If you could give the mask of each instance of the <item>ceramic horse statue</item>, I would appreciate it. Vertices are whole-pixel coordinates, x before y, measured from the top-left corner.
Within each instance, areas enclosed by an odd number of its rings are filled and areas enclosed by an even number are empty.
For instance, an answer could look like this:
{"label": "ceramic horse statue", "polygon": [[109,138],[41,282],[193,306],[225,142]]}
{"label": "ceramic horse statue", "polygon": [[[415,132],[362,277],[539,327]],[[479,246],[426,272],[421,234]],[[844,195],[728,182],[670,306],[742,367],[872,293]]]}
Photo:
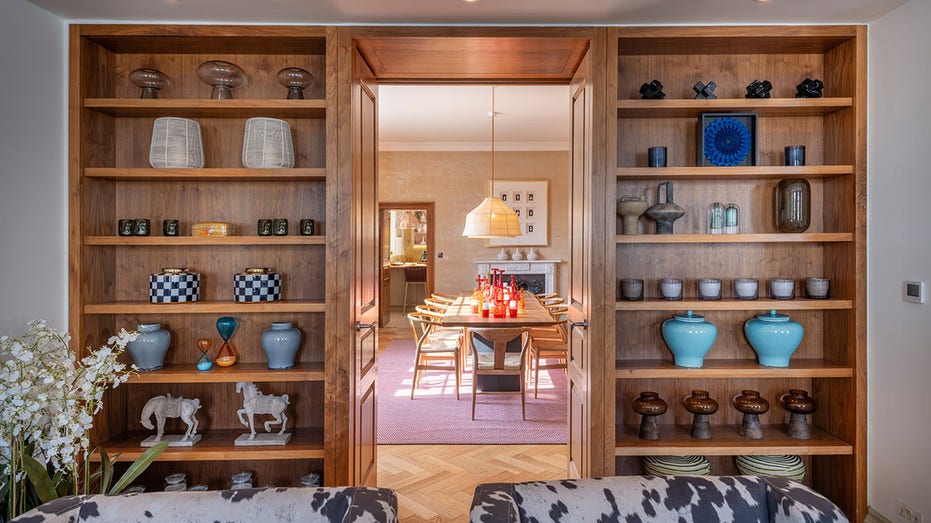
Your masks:
{"label": "ceramic horse statue", "polygon": [[286,431],[287,418],[284,412],[289,402],[288,394],[279,396],[273,395],[264,395],[252,382],[236,382],[236,393],[242,392],[244,397],[243,408],[236,411],[242,424],[249,427],[251,433],[249,439],[254,439],[256,435],[253,419],[255,414],[268,414],[274,417],[274,420],[265,421],[264,426],[266,432],[271,432],[271,425],[281,423],[280,435]]}
{"label": "ceramic horse statue", "polygon": [[180,418],[188,427],[180,441],[186,441],[195,436],[198,422],[194,414],[202,407],[198,398],[188,399],[181,397],[173,397],[169,394],[163,396],[156,396],[147,401],[142,411],[140,422],[145,427],[149,429],[155,428],[151,422],[152,414],[156,416],[157,430],[156,442],[161,441],[163,435],[166,418]]}

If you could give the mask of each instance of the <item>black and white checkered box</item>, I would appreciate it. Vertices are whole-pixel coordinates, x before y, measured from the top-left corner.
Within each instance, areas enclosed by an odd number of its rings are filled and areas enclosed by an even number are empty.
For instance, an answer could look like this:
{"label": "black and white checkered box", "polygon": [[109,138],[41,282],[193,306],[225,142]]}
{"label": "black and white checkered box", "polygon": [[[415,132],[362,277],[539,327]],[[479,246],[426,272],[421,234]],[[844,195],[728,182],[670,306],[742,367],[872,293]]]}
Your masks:
{"label": "black and white checkered box", "polygon": [[200,277],[198,273],[181,272],[183,273],[158,273],[149,275],[150,299],[151,303],[167,303],[194,302],[199,301]]}
{"label": "black and white checkered box", "polygon": [[269,272],[264,274],[236,274],[234,277],[234,298],[236,302],[260,302],[275,301],[281,299],[281,277],[280,273]]}

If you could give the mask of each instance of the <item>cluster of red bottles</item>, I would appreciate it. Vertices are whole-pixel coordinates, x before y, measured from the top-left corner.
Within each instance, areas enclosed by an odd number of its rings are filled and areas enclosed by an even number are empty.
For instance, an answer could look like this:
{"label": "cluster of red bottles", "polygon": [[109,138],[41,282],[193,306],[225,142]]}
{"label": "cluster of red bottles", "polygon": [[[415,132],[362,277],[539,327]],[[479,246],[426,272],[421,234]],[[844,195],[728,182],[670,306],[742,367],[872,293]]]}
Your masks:
{"label": "cluster of red bottles", "polygon": [[518,289],[512,274],[509,283],[504,283],[504,269],[492,269],[492,273],[487,278],[481,275],[476,278],[477,287],[474,289],[471,302],[473,314],[479,314],[483,317],[503,318],[507,317],[516,318],[519,310],[523,311],[523,293]]}

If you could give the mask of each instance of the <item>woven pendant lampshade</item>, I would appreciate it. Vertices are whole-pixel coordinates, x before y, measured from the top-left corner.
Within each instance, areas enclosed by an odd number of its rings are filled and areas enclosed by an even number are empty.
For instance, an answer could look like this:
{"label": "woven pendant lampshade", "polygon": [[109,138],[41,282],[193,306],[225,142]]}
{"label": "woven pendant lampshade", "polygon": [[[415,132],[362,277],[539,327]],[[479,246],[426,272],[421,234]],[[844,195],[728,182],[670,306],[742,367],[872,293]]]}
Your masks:
{"label": "woven pendant lampshade", "polygon": [[[492,238],[507,238],[521,236],[522,234],[517,214],[499,199],[492,196],[486,198],[476,207],[467,214],[462,236],[479,239]],[[494,88],[492,86],[492,111],[491,115],[492,121],[491,144],[492,161],[491,178],[491,192],[494,196],[495,133]]]}

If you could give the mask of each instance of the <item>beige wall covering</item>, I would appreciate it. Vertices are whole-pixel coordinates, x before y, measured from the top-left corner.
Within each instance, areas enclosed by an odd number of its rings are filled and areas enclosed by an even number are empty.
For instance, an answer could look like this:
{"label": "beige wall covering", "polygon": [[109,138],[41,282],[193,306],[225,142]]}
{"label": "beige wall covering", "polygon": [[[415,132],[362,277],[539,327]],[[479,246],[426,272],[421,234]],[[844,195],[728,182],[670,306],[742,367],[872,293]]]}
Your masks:
{"label": "beige wall covering", "polygon": [[[455,292],[473,288],[476,272],[473,259],[494,259],[500,249],[486,247],[486,240],[469,239],[461,236],[465,215],[486,196],[491,166],[491,157],[488,151],[443,152],[413,151],[381,151],[379,155],[379,201],[384,202],[436,202],[436,247],[430,256],[442,251],[444,257],[436,260],[436,290],[440,292]],[[564,294],[567,287],[568,233],[568,188],[569,158],[568,151],[510,151],[496,153],[495,172],[496,179],[549,180],[549,246],[537,248],[540,259],[556,259],[564,261],[557,268],[557,292]],[[526,256],[528,247],[519,247]]]}

